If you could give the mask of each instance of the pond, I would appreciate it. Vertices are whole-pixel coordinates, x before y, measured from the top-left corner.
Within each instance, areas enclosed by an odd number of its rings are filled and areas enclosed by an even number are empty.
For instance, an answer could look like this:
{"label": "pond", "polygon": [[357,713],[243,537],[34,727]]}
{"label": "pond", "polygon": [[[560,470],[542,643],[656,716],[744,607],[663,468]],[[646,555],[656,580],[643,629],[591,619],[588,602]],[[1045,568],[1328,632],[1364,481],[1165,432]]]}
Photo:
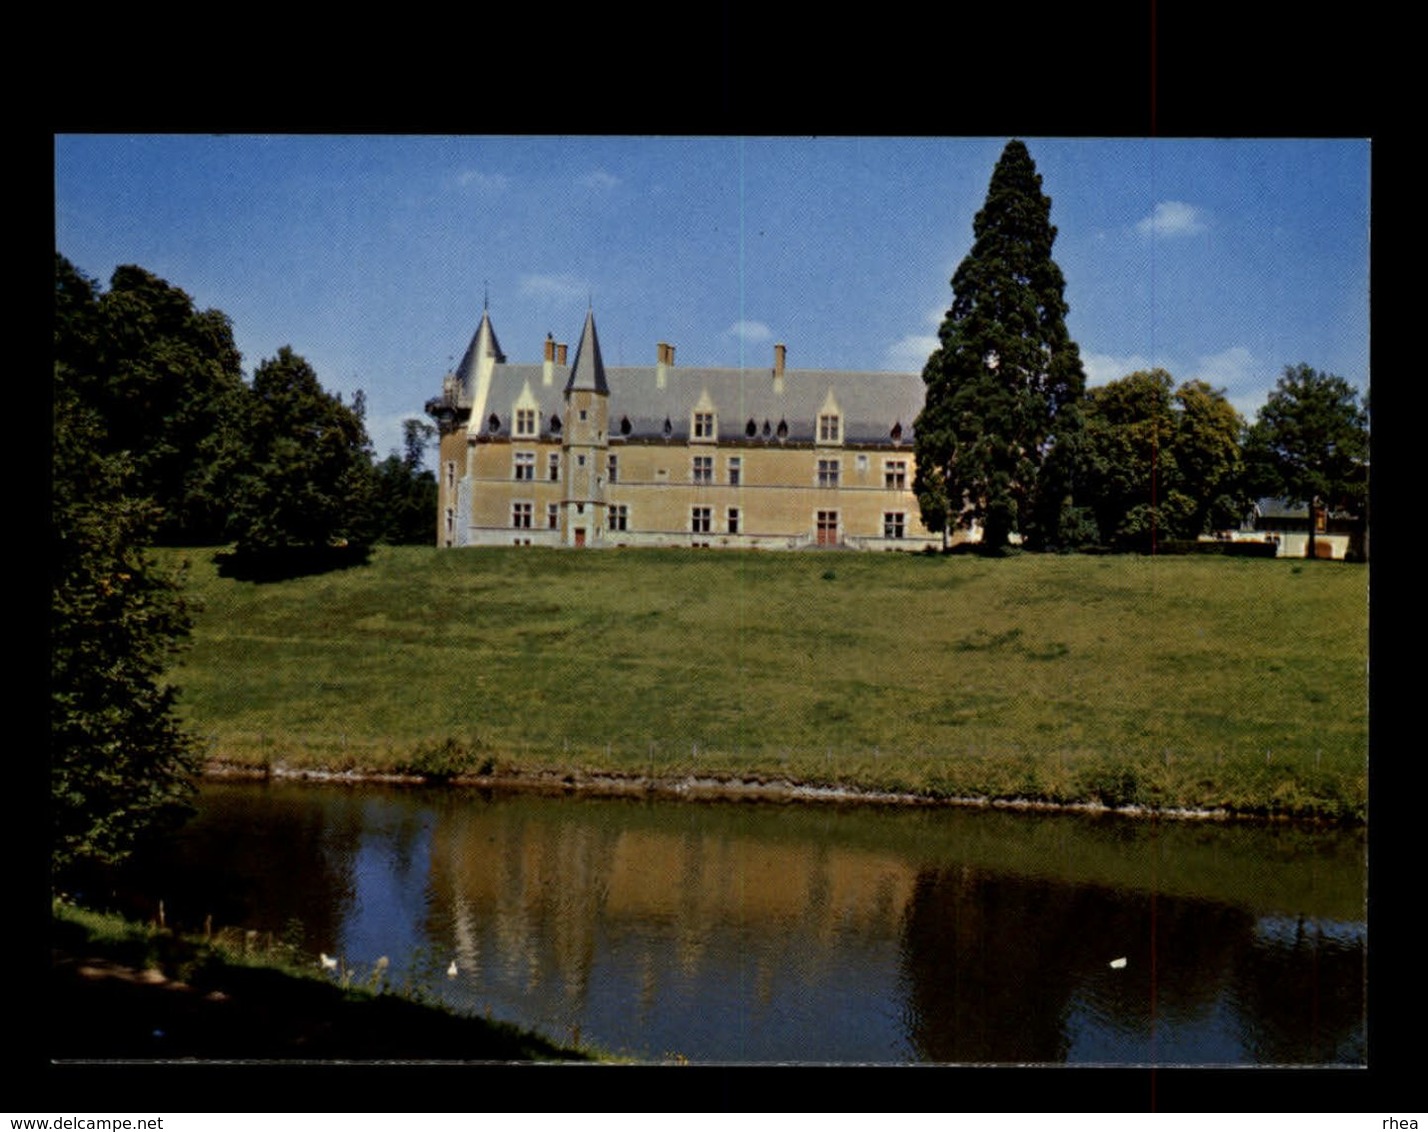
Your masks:
{"label": "pond", "polygon": [[171,859],[154,863],[146,887],[176,925],[239,925],[298,941],[309,954],[328,953],[363,980],[384,955],[390,984],[420,990],[451,1005],[643,1060],[692,1062],[1359,1065],[1365,1063],[1365,860],[1363,831],[1249,823],[1166,821],[962,809],[590,799],[449,790],[210,782]]}

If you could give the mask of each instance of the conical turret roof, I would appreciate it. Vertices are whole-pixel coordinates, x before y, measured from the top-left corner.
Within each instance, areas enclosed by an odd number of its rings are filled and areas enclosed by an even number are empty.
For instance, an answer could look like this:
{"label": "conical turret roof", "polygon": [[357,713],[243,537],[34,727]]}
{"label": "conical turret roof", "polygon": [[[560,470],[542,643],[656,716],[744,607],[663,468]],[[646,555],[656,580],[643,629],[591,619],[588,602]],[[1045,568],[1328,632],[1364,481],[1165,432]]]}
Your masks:
{"label": "conical turret roof", "polygon": [[609,391],[597,336],[592,309],[587,311],[587,316],[565,391],[569,393],[574,390],[589,390],[608,395]]}

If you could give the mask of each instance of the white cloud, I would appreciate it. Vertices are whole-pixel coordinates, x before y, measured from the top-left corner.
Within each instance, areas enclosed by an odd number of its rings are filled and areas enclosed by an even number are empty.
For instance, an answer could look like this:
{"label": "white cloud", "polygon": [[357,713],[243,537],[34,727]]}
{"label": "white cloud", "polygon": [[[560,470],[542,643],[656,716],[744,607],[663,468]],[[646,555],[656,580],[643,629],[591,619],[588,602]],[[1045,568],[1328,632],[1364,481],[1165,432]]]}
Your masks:
{"label": "white cloud", "polygon": [[588,283],[570,274],[528,274],[521,277],[518,287],[518,292],[521,296],[542,300],[556,300],[569,301],[587,298],[591,292]]}
{"label": "white cloud", "polygon": [[1153,213],[1137,222],[1136,229],[1143,235],[1172,237],[1198,234],[1207,228],[1201,210],[1187,203],[1178,201],[1164,201],[1156,204]]}
{"label": "white cloud", "polygon": [[941,344],[938,335],[906,335],[888,347],[885,354],[885,362],[889,369],[898,372],[921,372],[931,354]]}
{"label": "white cloud", "polygon": [[476,170],[464,170],[456,176],[456,183],[463,188],[474,188],[478,190],[497,192],[503,190],[508,186],[510,179],[506,175],[498,173],[489,173]]}
{"label": "white cloud", "polygon": [[1198,359],[1189,376],[1193,380],[1202,380],[1217,388],[1232,390],[1245,390],[1256,377],[1254,356],[1248,348],[1241,346],[1234,346],[1215,354],[1202,356]]}
{"label": "white cloud", "polygon": [[[1148,371],[1155,368],[1158,364],[1140,355],[1125,355],[1121,356],[1093,353],[1082,350],[1081,357],[1087,380],[1087,386],[1101,386],[1139,371]],[[1162,360],[1158,365],[1174,373],[1173,368]]]}
{"label": "white cloud", "polygon": [[1215,354],[1200,357],[1188,378],[1202,380],[1216,389],[1225,389],[1228,401],[1248,420],[1252,420],[1266,399],[1268,390],[1262,367],[1258,366],[1250,350],[1242,346],[1234,346]]}
{"label": "white cloud", "polygon": [[725,332],[746,342],[753,343],[767,341],[773,337],[772,332],[769,327],[761,322],[746,320],[740,320],[729,327]]}
{"label": "white cloud", "polygon": [[597,169],[581,177],[578,182],[581,186],[606,191],[613,189],[621,183],[619,178],[604,170]]}

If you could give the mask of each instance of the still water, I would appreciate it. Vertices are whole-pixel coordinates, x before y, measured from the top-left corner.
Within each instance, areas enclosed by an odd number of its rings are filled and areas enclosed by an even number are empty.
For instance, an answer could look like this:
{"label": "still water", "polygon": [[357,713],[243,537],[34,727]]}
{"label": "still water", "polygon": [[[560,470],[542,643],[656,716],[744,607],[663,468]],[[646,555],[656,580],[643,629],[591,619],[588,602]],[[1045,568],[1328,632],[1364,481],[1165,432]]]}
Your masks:
{"label": "still water", "polygon": [[173,923],[239,925],[299,940],[306,952],[336,955],[362,979],[386,955],[390,984],[422,989],[454,1006],[648,1061],[839,1063],[1364,1064],[1364,842],[1360,831],[1019,814],[996,811],[574,799],[459,791],[210,783],[172,861],[158,863],[150,882]]}

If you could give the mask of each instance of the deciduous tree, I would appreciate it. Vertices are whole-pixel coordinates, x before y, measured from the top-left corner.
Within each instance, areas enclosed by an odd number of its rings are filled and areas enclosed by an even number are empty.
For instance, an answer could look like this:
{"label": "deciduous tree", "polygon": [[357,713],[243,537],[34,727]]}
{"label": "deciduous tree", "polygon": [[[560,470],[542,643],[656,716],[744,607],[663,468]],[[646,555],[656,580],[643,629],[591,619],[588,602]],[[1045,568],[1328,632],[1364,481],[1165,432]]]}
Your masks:
{"label": "deciduous tree", "polygon": [[117,268],[105,293],[58,253],[56,257],[56,360],[65,363],[82,402],[101,415],[104,425],[99,442],[107,453],[127,453],[133,469],[132,492],[151,498],[159,510],[154,536],[161,541],[203,544],[223,541],[234,476],[243,459],[237,426],[245,412],[246,391],[230,322],[220,310],[197,311],[189,295],[140,267],[129,265]]}
{"label": "deciduous tree", "polygon": [[50,754],[53,863],[61,876],[88,861],[113,862],[125,858],[144,837],[166,829],[186,812],[196,760],[195,748],[175,716],[176,688],[166,680],[168,668],[189,631],[190,619],[176,578],[161,571],[145,553],[160,516],[154,504],[134,494],[135,470],[126,455],[105,452],[105,420],[80,394],[93,384],[59,361],[54,365],[54,406],[51,484]]}
{"label": "deciduous tree", "polygon": [[[1341,376],[1317,371],[1302,363],[1287,367],[1249,431],[1245,447],[1247,481],[1255,494],[1279,496],[1312,507],[1342,508],[1361,514],[1366,503],[1368,470],[1368,412],[1354,387]],[[1308,554],[1314,557],[1314,523],[1311,516]]]}
{"label": "deciduous tree", "polygon": [[1080,451],[1078,487],[1094,514],[1101,544],[1126,549],[1150,550],[1157,538],[1188,539],[1237,521],[1241,464],[1240,449],[1243,422],[1223,393],[1200,381],[1185,382],[1176,390],[1172,376],[1163,369],[1136,372],[1088,391],[1084,411],[1085,427]]}
{"label": "deciduous tree", "polygon": [[980,524],[986,548],[999,549],[1018,533],[1032,546],[1054,544],[1069,489],[1071,468],[1065,451],[1079,427],[1079,404],[1085,387],[1078,346],[1067,333],[1063,275],[1051,256],[1056,230],[1050,223],[1051,199],[1041,192],[1041,179],[1023,141],[1008,143],[993,173],[986,201],[974,220],[974,245],[951,279],[954,298],[939,331],[939,344],[924,368],[927,396],[916,426],[917,492],[924,522],[934,531]]}
{"label": "deciduous tree", "polygon": [[433,518],[437,508],[437,487],[435,477],[425,466],[425,449],[436,433],[436,428],[414,417],[403,421],[404,447],[401,455],[394,451],[375,467],[376,510],[380,541],[393,545],[430,544],[434,538]]}
{"label": "deciduous tree", "polygon": [[369,440],[360,414],[323,389],[311,365],[285,345],[275,358],[263,361],[254,374],[244,443],[248,461],[238,483],[232,522],[240,558],[361,559],[374,541],[373,473]]}

